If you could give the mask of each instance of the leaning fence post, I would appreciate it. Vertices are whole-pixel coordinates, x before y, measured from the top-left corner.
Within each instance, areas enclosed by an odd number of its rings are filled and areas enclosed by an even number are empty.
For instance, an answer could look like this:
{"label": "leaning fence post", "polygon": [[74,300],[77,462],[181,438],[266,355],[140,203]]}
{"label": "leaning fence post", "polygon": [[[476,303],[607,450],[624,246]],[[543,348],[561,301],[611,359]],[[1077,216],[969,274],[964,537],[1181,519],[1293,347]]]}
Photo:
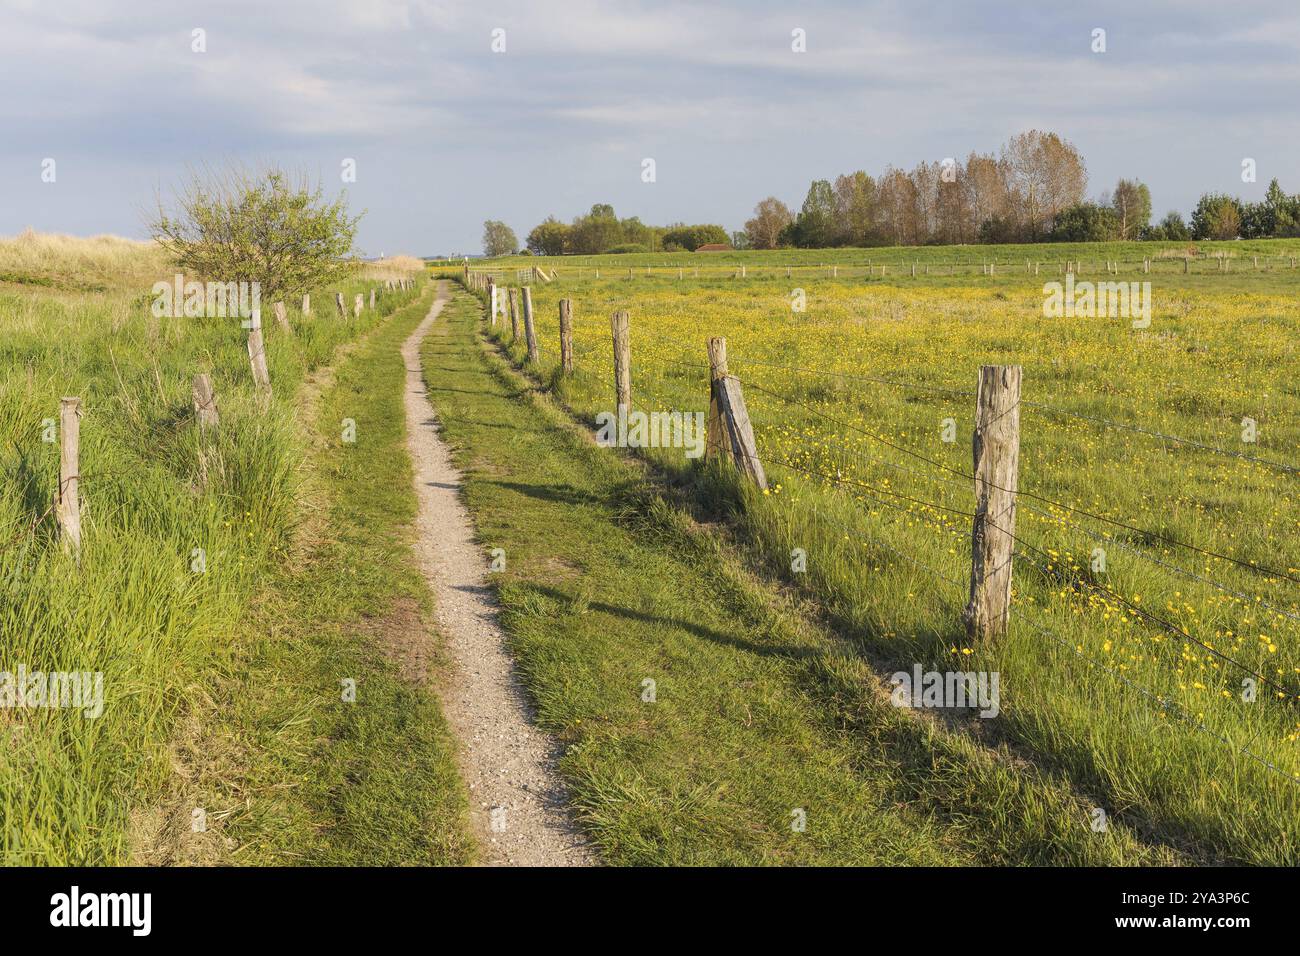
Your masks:
{"label": "leaning fence post", "polygon": [[192,388],[192,393],[195,415],[201,430],[207,427],[217,427],[219,423],[219,416],[214,393],[209,375],[201,372],[194,377]]}
{"label": "leaning fence post", "polygon": [[1022,370],[1020,366],[993,365],[980,367],[973,451],[976,502],[972,533],[972,560],[969,601],[963,615],[968,635],[972,640],[992,638],[1005,632],[1010,606],[1018,479],[1019,415]]}
{"label": "leaning fence post", "polygon": [[527,358],[530,363],[536,364],[539,360],[538,347],[533,318],[530,286],[523,286],[522,291],[522,297],[523,313],[527,351]]}
{"label": "leaning fence post", "polygon": [[346,313],[343,295],[341,292],[336,292],[336,307],[340,318],[346,318]]}
{"label": "leaning fence post", "polygon": [[718,336],[707,339],[707,351],[710,371],[709,376],[710,389],[705,454],[706,462],[715,458],[726,459],[730,452],[730,441],[725,432],[725,425],[722,414],[719,393],[721,380],[727,376],[726,342],[725,337]]}
{"label": "leaning fence post", "polygon": [[81,528],[79,502],[79,422],[81,415],[79,397],[62,397],[60,405],[60,469],[59,484],[55,500],[56,519],[62,530],[65,548],[75,553],[79,553],[81,542]]}
{"label": "leaning fence post", "polygon": [[559,301],[559,323],[560,335],[561,367],[563,374],[571,374],[574,368],[573,364],[572,341],[572,304],[570,299],[566,298]]}
{"label": "leaning fence post", "polygon": [[613,313],[611,321],[612,331],[616,406],[620,419],[624,418],[631,408],[630,359],[630,316],[626,310]]}
{"label": "leaning fence post", "polygon": [[767,489],[766,474],[758,457],[751,423],[744,401],[740,380],[733,376],[725,376],[718,381],[717,386],[721,416],[724,423],[731,456],[742,475],[750,480],[760,489]]}
{"label": "leaning fence post", "polygon": [[247,346],[251,364],[254,382],[258,389],[270,389],[269,374],[266,361],[259,309],[253,309],[246,323],[249,333]]}

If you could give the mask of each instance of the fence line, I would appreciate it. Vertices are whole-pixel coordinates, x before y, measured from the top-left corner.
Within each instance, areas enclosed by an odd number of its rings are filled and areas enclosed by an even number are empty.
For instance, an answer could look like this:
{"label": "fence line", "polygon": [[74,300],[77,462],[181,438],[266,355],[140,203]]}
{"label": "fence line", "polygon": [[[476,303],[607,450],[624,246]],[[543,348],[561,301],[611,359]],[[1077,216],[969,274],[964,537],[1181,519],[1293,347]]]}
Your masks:
{"label": "fence line", "polygon": [[[1265,573],[1300,585],[1300,579],[1283,571],[1239,559],[1200,547],[1163,534],[1126,523],[1022,489],[1008,489],[992,484],[998,490],[1023,496],[1152,538],[1208,556],[1220,559],[1258,573]],[[974,480],[975,476],[933,459],[927,457],[914,450],[890,441],[865,429],[827,414],[805,402],[790,398],[751,381],[750,387],[807,410],[841,426],[865,435],[883,444],[963,478]]]}
{"label": "fence line", "polygon": [[[1181,720],[1226,745],[1236,752],[1251,759],[1294,783],[1300,783],[1300,777],[1283,770],[1260,755],[1249,749],[1249,745],[1239,746],[1197,720],[1179,703],[1133,680],[1115,668],[1083,652],[1081,648],[1062,639],[1052,630],[1022,614],[1021,619],[1030,627],[1080,658],[1091,666],[1100,668],[1130,688],[1157,703],[1163,711],[1173,710]],[[963,585],[961,581],[946,574],[890,545],[873,539],[871,543],[888,551],[916,567],[928,572],[937,579],[960,589]],[[935,592],[937,599],[954,614],[959,616],[964,612],[961,607]],[[881,500],[881,503],[907,514],[911,513]],[[824,476],[838,482],[840,478],[833,476]],[[1257,731],[1250,743],[1259,735]]]}

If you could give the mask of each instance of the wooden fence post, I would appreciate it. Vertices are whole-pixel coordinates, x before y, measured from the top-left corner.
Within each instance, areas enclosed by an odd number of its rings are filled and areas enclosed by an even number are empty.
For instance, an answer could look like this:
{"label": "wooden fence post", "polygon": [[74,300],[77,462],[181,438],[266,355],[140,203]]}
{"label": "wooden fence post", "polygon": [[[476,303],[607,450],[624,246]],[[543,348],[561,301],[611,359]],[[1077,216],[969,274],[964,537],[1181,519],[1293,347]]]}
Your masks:
{"label": "wooden fence post", "polygon": [[489,278],[488,288],[490,303],[490,318],[492,327],[495,327],[497,323],[498,303],[498,288],[494,279]]}
{"label": "wooden fence post", "polygon": [[740,380],[733,376],[725,376],[716,383],[721,418],[725,424],[725,431],[730,447],[730,454],[741,474],[750,480],[760,489],[767,489],[767,482],[763,467],[757,455],[752,426],[744,401]]}
{"label": "wooden fence post", "polygon": [[707,341],[707,350],[710,372],[709,376],[710,390],[706,437],[705,460],[709,461],[715,458],[726,459],[730,455],[731,444],[722,415],[719,393],[721,380],[727,376],[726,342],[725,337],[710,337]]}
{"label": "wooden fence post", "polygon": [[249,333],[247,345],[251,363],[254,382],[258,389],[270,389],[269,374],[265,354],[260,315],[260,310],[254,308],[247,322]]}
{"label": "wooden fence post", "polygon": [[508,301],[512,331],[512,343],[519,338],[519,325],[518,308],[517,289],[511,288],[508,292]]}
{"label": "wooden fence post", "polygon": [[219,424],[219,416],[214,393],[209,375],[201,372],[194,377],[192,388],[192,393],[195,415],[201,430],[208,427],[216,428]]}
{"label": "wooden fence post", "polygon": [[630,316],[626,310],[613,313],[611,323],[613,343],[614,372],[617,410],[620,418],[624,417],[631,408],[630,357]]}
{"label": "wooden fence post", "polygon": [[301,311],[304,316],[309,316],[311,312],[310,294],[304,294],[302,297],[302,302]]}
{"label": "wooden fence post", "polygon": [[969,602],[963,614],[969,639],[974,640],[993,638],[1005,632],[1010,608],[1018,477],[1019,415],[1022,370],[1020,366],[995,365],[980,367],[973,451],[976,503],[972,535],[972,561]]}
{"label": "wooden fence post", "polygon": [[340,318],[346,318],[346,312],[344,304],[343,294],[340,292],[336,292],[336,307]]}
{"label": "wooden fence post", "polygon": [[566,298],[559,301],[559,319],[561,362],[561,369],[564,374],[570,374],[574,371],[572,345],[572,304],[570,299]]}
{"label": "wooden fence post", "polygon": [[364,298],[362,293],[356,293],[354,301],[354,306],[353,315],[354,319],[359,317],[364,308]]}
{"label": "wooden fence post", "polygon": [[369,307],[372,311],[375,309],[376,301],[376,291],[374,287],[372,287],[369,292]]}
{"label": "wooden fence post", "polygon": [[287,318],[287,312],[285,304],[281,301],[276,301],[273,306],[274,313],[279,327],[287,334],[292,334],[292,329]]}
{"label": "wooden fence post", "polygon": [[64,548],[78,555],[81,543],[81,527],[79,501],[79,422],[81,415],[79,397],[62,397],[60,405],[60,476],[55,501],[56,521],[62,529]]}
{"label": "wooden fence post", "polygon": [[523,286],[522,291],[523,314],[528,363],[536,364],[539,360],[539,354],[533,318],[530,286]]}

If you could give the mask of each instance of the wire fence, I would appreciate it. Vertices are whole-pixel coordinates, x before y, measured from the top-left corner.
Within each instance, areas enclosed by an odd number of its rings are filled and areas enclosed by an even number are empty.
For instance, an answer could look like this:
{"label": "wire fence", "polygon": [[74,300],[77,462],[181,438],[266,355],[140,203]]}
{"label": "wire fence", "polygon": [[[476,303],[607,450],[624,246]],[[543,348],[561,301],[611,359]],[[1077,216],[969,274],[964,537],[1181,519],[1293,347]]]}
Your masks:
{"label": "wire fence", "polygon": [[[776,370],[801,379],[835,378],[968,401],[975,399],[975,391],[893,377],[862,375],[728,354],[726,363],[751,373],[734,377],[748,393],[767,396],[821,424],[808,456],[791,458],[768,448],[760,425],[757,458],[767,468],[781,469],[844,491],[896,517],[878,524],[879,528],[921,515],[975,521],[975,511],[956,503],[973,499],[977,475],[926,454],[757,378],[752,370]],[[1300,574],[1221,550],[1154,528],[1024,488],[1008,488],[992,487],[1014,494],[1024,510],[1063,534],[1117,547],[1158,572],[1211,589],[1251,609],[1267,611],[1281,620],[1300,623],[1296,601],[1253,595],[1208,573],[1199,573],[1153,553],[1153,545],[1223,563],[1269,587],[1300,584]],[[1300,688],[1284,675],[1272,673],[1127,596],[1092,573],[1067,572],[1049,546],[1027,540],[1024,527],[1015,532],[989,524],[1010,537],[1022,567],[1042,581],[1114,607],[1152,632],[1165,634],[1210,660],[1272,690],[1276,699],[1292,707],[1300,704]],[[1250,748],[1259,732],[1244,746],[1212,728],[1167,693],[1161,693],[1131,674],[1088,653],[1080,643],[1067,641],[1045,622],[1046,609],[1016,598],[1015,617],[1040,636],[1065,649],[1182,722],[1295,784],[1300,778]],[[1020,405],[1049,415],[1148,438],[1193,453],[1246,462],[1278,473],[1279,480],[1289,480],[1300,468],[1280,460],[1251,455],[1158,428],[1075,411],[1054,404],[1021,399]],[[682,378],[662,376],[662,367],[701,375],[689,386],[700,395],[707,394],[710,366],[683,353],[677,358],[656,357],[660,375],[639,375],[633,400],[672,410],[684,403],[659,391],[659,385],[683,386]],[[841,456],[841,460],[863,462],[944,490],[961,489],[956,502],[867,481],[841,470],[826,471],[816,452]],[[965,583],[918,556],[891,545],[875,533],[868,544],[960,589]],[[973,539],[973,532],[938,523],[947,541]],[[611,360],[611,347],[590,345],[574,353]],[[880,454],[870,454],[849,444],[852,435],[879,448]],[[949,604],[947,610],[959,616],[964,609]],[[597,373],[602,388],[610,387],[607,377]],[[890,453],[907,458],[908,464],[886,457]]]}

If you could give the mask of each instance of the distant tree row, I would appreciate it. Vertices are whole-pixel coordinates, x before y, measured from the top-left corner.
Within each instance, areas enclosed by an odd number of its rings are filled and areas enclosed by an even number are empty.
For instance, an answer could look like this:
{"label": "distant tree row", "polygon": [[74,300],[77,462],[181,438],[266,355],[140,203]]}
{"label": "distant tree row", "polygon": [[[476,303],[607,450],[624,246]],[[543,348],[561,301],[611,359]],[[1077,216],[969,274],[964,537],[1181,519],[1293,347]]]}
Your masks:
{"label": "distant tree row", "polygon": [[1175,211],[1153,225],[1150,189],[1139,180],[1122,178],[1095,201],[1086,200],[1087,170],[1078,149],[1055,134],[1029,130],[1010,140],[996,156],[972,154],[964,162],[922,163],[907,173],[890,167],[877,179],[862,171],[812,183],[797,214],[774,196],[759,201],[744,233],[751,248],[905,245],[1063,241],[1170,240],[1286,237],[1300,235],[1300,195],[1287,196],[1274,179],[1263,202],[1245,203],[1233,196],[1205,194],[1187,222]]}
{"label": "distant tree row", "polygon": [[1081,201],[1087,186],[1087,170],[1078,149],[1055,134],[1033,131],[1020,134],[1003,146],[998,156],[972,153],[962,162],[954,159],[917,165],[910,173],[889,166],[877,179],[862,171],[813,182],[797,215],[774,196],[761,201],[744,229],[752,248],[896,245],[1032,241],[1047,238],[1060,211]]}
{"label": "distant tree row", "polygon": [[532,229],[526,239],[527,252],[538,255],[597,254],[666,251],[693,251],[701,245],[716,243],[730,244],[730,238],[722,226],[713,224],[690,225],[679,223],[661,227],[647,225],[635,217],[619,219],[610,204],[595,204],[588,214],[577,217],[567,224],[551,216]]}
{"label": "distant tree row", "polygon": [[[1224,194],[1203,194],[1187,223],[1177,211],[1152,224],[1152,200],[1147,184],[1124,177],[1095,200],[1085,199],[1089,175],[1078,148],[1054,133],[1031,130],[1013,137],[994,154],[970,153],[964,161],[922,162],[908,172],[889,166],[875,179],[863,170],[812,183],[797,213],[773,195],[759,202],[743,230],[729,236],[721,225],[648,226],[636,218],[618,219],[611,205],[598,204],[568,224],[550,216],[527,235],[527,252],[544,255],[690,251],[712,243],[748,248],[865,246],[1072,241],[1225,239],[1300,236],[1300,195],[1287,196],[1274,178],[1263,201],[1251,204]],[[519,248],[514,233],[503,223],[485,222],[484,249],[488,255],[508,254]]]}

